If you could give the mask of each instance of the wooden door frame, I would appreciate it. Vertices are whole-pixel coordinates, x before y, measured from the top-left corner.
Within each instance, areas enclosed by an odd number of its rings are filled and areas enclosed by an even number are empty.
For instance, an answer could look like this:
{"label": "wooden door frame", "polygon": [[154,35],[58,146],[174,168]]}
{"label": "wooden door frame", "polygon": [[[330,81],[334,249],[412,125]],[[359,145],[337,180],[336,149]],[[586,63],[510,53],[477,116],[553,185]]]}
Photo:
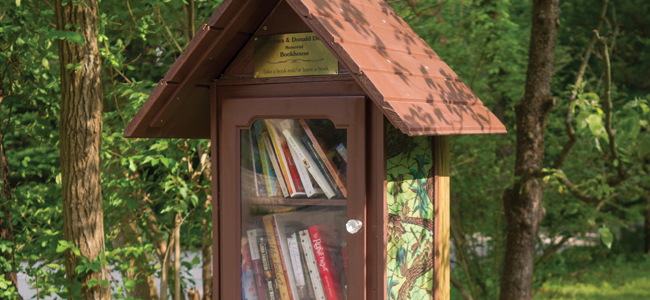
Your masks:
{"label": "wooden door frame", "polygon": [[[385,198],[375,199],[377,193],[366,193],[366,187],[372,187],[368,183],[370,179],[366,162],[370,162],[368,152],[380,152],[383,158],[383,149],[367,149],[369,138],[368,133],[376,134],[375,130],[368,127],[377,117],[376,112],[374,117],[369,116],[371,103],[354,81],[337,79],[318,82],[291,82],[281,81],[274,83],[236,80],[232,86],[217,81],[211,85],[212,142],[214,146],[212,151],[213,159],[213,248],[213,299],[236,299],[242,289],[236,289],[236,295],[226,295],[226,284],[233,285],[228,279],[234,277],[225,275],[225,270],[232,268],[224,265],[229,263],[224,257],[239,256],[239,252],[228,254],[224,253],[225,241],[231,241],[242,230],[219,230],[228,223],[226,211],[240,208],[239,203],[233,208],[224,203],[224,191],[219,189],[219,179],[220,168],[226,167],[219,164],[220,158],[229,155],[227,149],[220,147],[220,136],[222,129],[218,126],[224,121],[219,119],[222,108],[223,99],[232,98],[246,99],[261,98],[268,100],[269,108],[274,109],[271,103],[289,98],[304,97],[312,98],[318,96],[322,99],[360,99],[362,112],[366,121],[362,122],[365,128],[356,139],[359,144],[357,149],[365,149],[361,154],[362,162],[356,165],[361,169],[356,172],[366,177],[358,185],[359,197],[365,201],[349,202],[348,211],[365,211],[364,232],[354,235],[362,238],[363,249],[356,251],[349,250],[350,260],[364,261],[365,268],[349,268],[350,278],[359,278],[365,282],[353,282],[353,286],[364,286],[368,288],[352,290],[355,294],[349,294],[350,299],[366,299],[366,289],[376,289],[379,280],[371,282],[366,280],[367,271],[375,272],[381,260],[368,260],[368,257],[385,256],[385,249],[377,249],[376,243],[367,248],[368,236],[376,236],[376,232],[371,231],[372,222],[384,223],[385,216],[375,216],[376,210],[370,211],[367,203],[372,200],[374,204],[385,203]],[[296,109],[295,113],[283,115],[287,117],[295,117],[301,109],[304,113],[314,108],[307,106]],[[331,116],[321,113],[312,113],[307,116],[337,118],[335,113]],[[240,283],[240,276],[235,276],[234,284]],[[349,144],[354,142],[353,138],[348,137]],[[274,118],[284,116],[273,114]],[[355,205],[361,205],[361,208],[354,208]],[[237,217],[237,223],[240,217],[238,212]],[[383,138],[383,129],[380,136]],[[375,254],[367,253],[368,250]],[[383,125],[383,115],[381,121]]]}

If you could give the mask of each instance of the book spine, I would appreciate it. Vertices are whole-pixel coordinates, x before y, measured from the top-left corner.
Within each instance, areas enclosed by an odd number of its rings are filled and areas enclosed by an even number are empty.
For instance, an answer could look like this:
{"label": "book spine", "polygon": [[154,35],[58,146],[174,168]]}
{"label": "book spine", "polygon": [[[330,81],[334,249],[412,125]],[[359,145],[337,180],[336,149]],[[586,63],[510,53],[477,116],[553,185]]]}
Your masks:
{"label": "book spine", "polygon": [[328,154],[328,158],[336,167],[339,171],[339,176],[344,179],[346,178],[347,168],[347,163],[340,154],[339,152],[334,150],[335,151],[330,151]]}
{"label": "book spine", "polygon": [[257,237],[260,250],[260,258],[262,265],[264,277],[264,282],[266,294],[268,300],[278,300],[276,289],[277,284],[275,278],[271,260],[269,253],[268,239],[264,236]]}
{"label": "book spine", "polygon": [[346,147],[342,144],[339,144],[336,148],[336,149],[339,153],[341,156],[345,161],[347,164],[347,151]]}
{"label": "book spine", "polygon": [[298,246],[297,238],[297,234],[295,232],[288,237],[287,238],[287,242],[291,259],[298,297],[301,300],[309,300],[305,275],[303,272],[300,252]]}
{"label": "book spine", "polygon": [[316,300],[316,296],[314,292],[314,289],[309,271],[307,264],[305,252],[303,248],[299,232],[295,232],[296,240],[298,245],[297,246],[299,252],[301,265],[305,280],[309,300]]}
{"label": "book spine", "polygon": [[301,125],[302,125],[303,129],[311,141],[317,154],[324,163],[330,173],[334,178],[338,187],[343,195],[343,197],[347,197],[347,191],[340,174],[337,173],[333,163],[328,159],[326,155],[321,146],[320,146],[313,133],[304,119],[299,119]]}
{"label": "book spine", "polygon": [[263,174],[263,181],[265,185],[265,196],[273,197],[276,193],[275,188],[274,176],[270,173],[272,172],[265,147],[262,137],[262,133],[260,121],[253,124],[253,130],[252,137],[254,134],[253,141],[256,147],[254,151],[256,159],[261,162],[260,164]]}
{"label": "book spine", "polygon": [[292,265],[290,255],[289,249],[287,241],[285,223],[281,222],[277,220],[277,214],[272,215],[272,223],[281,262],[284,269],[285,276],[290,299],[295,300],[300,300],[297,296],[298,292]]}
{"label": "book spine", "polygon": [[286,140],[283,136],[279,136],[282,151],[291,176],[292,183],[295,189],[295,196],[302,196],[306,195],[306,193],[292,155]]}
{"label": "book spine", "polygon": [[338,187],[336,182],[334,178],[330,173],[325,165],[325,164],[317,153],[315,149],[313,144],[307,135],[302,135],[301,139],[307,151],[312,158],[314,162],[335,194],[336,197],[341,198],[343,197],[343,195]]}
{"label": "book spine", "polygon": [[255,284],[257,291],[257,296],[259,300],[267,300],[267,296],[266,291],[264,284],[264,273],[261,259],[260,254],[258,242],[258,236],[263,235],[265,231],[259,230],[248,230],[247,233],[250,250],[251,257],[255,279]]}
{"label": "book spine", "polygon": [[250,251],[250,247],[249,242],[247,237],[242,237],[241,246],[242,264],[241,262],[242,290],[242,300],[258,300],[256,288],[255,283],[255,278],[252,263],[252,259]]}
{"label": "book spine", "polygon": [[317,262],[321,275],[325,291],[329,300],[342,300],[342,290],[337,276],[335,267],[332,262],[330,254],[326,247],[322,239],[319,226],[311,226],[309,229],[310,236],[312,240],[312,243]]}
{"label": "book spine", "polygon": [[286,129],[283,133],[287,142],[292,157],[307,197],[311,197],[315,195],[316,191],[310,180],[308,171],[307,170],[303,159],[304,155],[294,146],[295,142],[291,137],[290,133]]}
{"label": "book spine", "polygon": [[253,135],[255,134],[251,131],[249,131],[249,140],[251,156],[253,172],[254,184],[256,189],[255,192],[256,196],[263,196],[267,194],[266,188],[264,184],[264,176],[262,172],[262,166],[260,163],[260,157],[259,152],[257,149],[257,144]]}
{"label": "book spine", "polygon": [[277,156],[280,167],[282,170],[282,177],[283,175],[286,183],[290,198],[292,197],[297,193],[296,188],[292,179],[291,175],[285,154],[282,148],[282,144],[280,140],[280,137],[275,129],[271,120],[265,120],[269,135],[273,144],[273,148]]}
{"label": "book spine", "polygon": [[336,195],[334,191],[330,185],[327,181],[325,176],[318,168],[313,158],[303,144],[298,141],[289,131],[285,130],[283,133],[287,138],[288,143],[297,154],[302,166],[310,173],[320,188],[328,199],[330,199]]}
{"label": "book spine", "polygon": [[299,234],[301,245],[304,252],[306,262],[313,288],[313,290],[317,300],[327,300],[322,280],[318,266],[310,235],[308,230],[301,230]]}
{"label": "book spine", "polygon": [[[271,141],[267,132],[264,132],[262,135],[267,152],[272,164],[274,171],[275,169],[275,174],[283,174],[279,164],[272,145]],[[277,181],[279,184],[281,190],[284,197],[289,197],[288,188],[286,184],[283,176],[277,176]]]}
{"label": "book spine", "polygon": [[278,247],[277,238],[275,232],[273,219],[271,214],[263,217],[263,222],[265,227],[269,249],[269,254],[271,258],[272,265],[275,272],[275,277],[278,288],[279,295],[278,299],[285,300],[293,300],[290,293],[288,283],[287,274],[282,262],[280,251]]}

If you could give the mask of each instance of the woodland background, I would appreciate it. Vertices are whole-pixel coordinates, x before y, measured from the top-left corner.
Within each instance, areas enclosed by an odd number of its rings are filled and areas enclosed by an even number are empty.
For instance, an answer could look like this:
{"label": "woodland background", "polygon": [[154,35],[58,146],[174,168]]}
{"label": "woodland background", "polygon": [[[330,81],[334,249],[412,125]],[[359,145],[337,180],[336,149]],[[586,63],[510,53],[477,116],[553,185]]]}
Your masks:
{"label": "woodland background", "polygon": [[[543,217],[537,238],[532,288],[535,299],[639,299],[650,296],[650,135],[650,3],[646,0],[603,1],[599,0],[561,1],[551,85],[553,100],[546,127],[543,169],[536,180],[543,181]],[[210,156],[208,140],[124,139],[124,128],[198,28],[215,10],[221,1],[195,0],[98,0],[97,32],[103,88],[103,128],[101,140],[101,180],[105,241],[105,252],[94,260],[80,259],[75,271],[83,275],[107,267],[121,271],[126,283],[118,285],[110,278],[88,283],[110,285],[112,298],[153,300],[175,295],[175,265],[169,260],[172,246],[177,238],[181,247],[211,257]],[[454,244],[452,299],[498,299],[500,278],[504,272],[506,225],[503,198],[509,187],[523,178],[514,174],[517,131],[515,106],[524,96],[531,29],[532,0],[397,0],[388,2],[508,127],[508,135],[454,136],[451,141],[452,240]],[[29,265],[20,271],[39,279],[29,284],[38,291],[35,300],[50,296],[67,299],[80,295],[83,287],[65,277],[64,253],[79,250],[63,237],[61,173],[59,148],[61,71],[75,66],[60,66],[58,40],[81,44],[85,41],[79,32],[56,30],[54,1],[0,0],[0,178],[2,185],[0,203],[0,299],[15,299],[19,296],[9,277],[20,269],[19,261]],[[195,260],[180,267],[181,293],[210,299],[211,261]],[[204,264],[205,290],[189,292],[195,284],[184,273],[193,264]],[[152,285],[153,277],[165,277],[168,288]],[[593,37],[596,29],[607,47]],[[608,63],[611,67],[611,79],[606,72]],[[611,99],[611,109],[606,108],[606,99]]]}

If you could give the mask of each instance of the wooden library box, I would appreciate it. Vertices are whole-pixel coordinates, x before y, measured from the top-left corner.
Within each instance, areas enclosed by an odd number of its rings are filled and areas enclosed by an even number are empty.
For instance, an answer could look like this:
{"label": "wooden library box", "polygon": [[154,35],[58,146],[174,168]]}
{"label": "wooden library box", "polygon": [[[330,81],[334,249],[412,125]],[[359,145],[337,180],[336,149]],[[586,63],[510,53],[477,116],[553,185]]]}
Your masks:
{"label": "wooden library box", "polygon": [[213,234],[213,299],[303,300],[374,299],[449,299],[449,135],[505,133],[505,128],[462,81],[412,29],[382,0],[225,0],[207,23],[203,25],[124,131],[126,137],[211,139]]}

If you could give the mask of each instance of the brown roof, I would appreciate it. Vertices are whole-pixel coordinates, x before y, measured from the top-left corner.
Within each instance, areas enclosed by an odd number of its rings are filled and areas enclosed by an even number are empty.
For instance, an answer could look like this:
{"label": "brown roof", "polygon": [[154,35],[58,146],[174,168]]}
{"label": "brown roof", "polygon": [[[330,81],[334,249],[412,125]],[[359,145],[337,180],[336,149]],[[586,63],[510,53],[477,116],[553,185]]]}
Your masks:
{"label": "brown roof", "polygon": [[[372,100],[381,108],[388,119],[406,135],[428,135],[506,133],[505,127],[483,104],[469,88],[407,24],[382,0],[285,0],[333,53]],[[155,89],[124,132],[126,137],[174,137],[209,138],[209,126],[197,126],[196,122],[209,124],[209,96],[206,79],[217,79],[277,4],[277,0],[226,0],[200,30]],[[193,128],[193,132],[184,132],[183,128]]]}

